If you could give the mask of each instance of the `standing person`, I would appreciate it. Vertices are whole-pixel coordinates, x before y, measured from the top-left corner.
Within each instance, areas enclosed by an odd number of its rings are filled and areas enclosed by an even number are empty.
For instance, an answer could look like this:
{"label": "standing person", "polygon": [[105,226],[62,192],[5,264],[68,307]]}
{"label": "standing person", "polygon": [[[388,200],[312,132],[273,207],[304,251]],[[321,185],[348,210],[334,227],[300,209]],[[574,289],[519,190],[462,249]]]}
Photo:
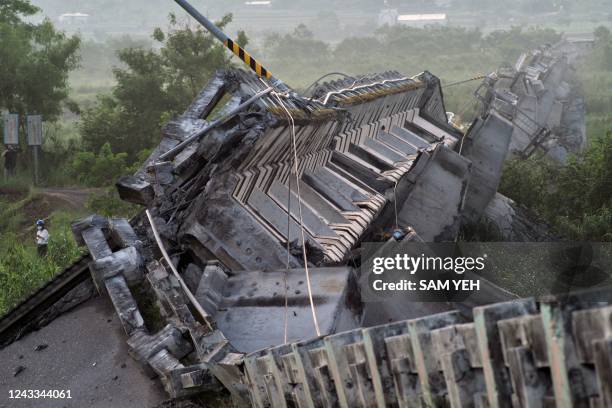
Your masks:
{"label": "standing person", "polygon": [[5,176],[6,178],[15,176],[15,170],[17,162],[17,157],[18,153],[17,148],[10,145],[7,145],[5,150],[2,155],[4,159]]}
{"label": "standing person", "polygon": [[39,257],[43,257],[47,255],[49,235],[49,231],[45,228],[45,224],[43,220],[38,220],[36,223],[37,227],[36,240],[37,248]]}

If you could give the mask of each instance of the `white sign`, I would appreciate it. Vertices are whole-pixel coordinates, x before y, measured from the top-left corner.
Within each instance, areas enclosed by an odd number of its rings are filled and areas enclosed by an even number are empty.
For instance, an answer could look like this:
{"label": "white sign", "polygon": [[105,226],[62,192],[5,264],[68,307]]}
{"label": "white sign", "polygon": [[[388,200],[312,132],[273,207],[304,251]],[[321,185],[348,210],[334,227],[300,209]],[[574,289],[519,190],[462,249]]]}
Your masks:
{"label": "white sign", "polygon": [[4,145],[18,145],[19,143],[18,135],[19,121],[19,114],[6,114],[4,120],[4,133],[3,131],[4,139]]}
{"label": "white sign", "polygon": [[42,136],[43,132],[42,125],[42,116],[38,115],[27,115],[27,133],[28,145],[33,146],[38,146],[42,145]]}

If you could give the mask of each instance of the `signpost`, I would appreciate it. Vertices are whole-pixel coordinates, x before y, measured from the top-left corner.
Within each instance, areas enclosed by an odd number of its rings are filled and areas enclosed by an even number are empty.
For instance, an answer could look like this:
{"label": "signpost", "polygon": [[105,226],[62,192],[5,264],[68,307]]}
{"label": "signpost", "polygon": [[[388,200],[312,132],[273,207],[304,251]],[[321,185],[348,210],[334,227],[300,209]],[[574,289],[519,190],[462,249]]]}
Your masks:
{"label": "signpost", "polygon": [[42,146],[42,115],[27,115],[27,137],[28,145],[33,146]]}
{"label": "signpost", "polygon": [[19,145],[18,133],[19,127],[19,114],[5,114],[4,121],[4,133],[3,131],[4,139],[4,145]]}
{"label": "signpost", "polygon": [[13,177],[17,161],[17,154],[19,147],[19,115],[6,112],[3,118],[3,140],[5,151],[3,152],[4,164],[4,174],[5,178]]}
{"label": "signpost", "polygon": [[39,150],[42,143],[43,126],[42,125],[42,115],[27,115],[27,139],[28,145],[32,148],[34,163],[34,182],[36,186],[38,184],[39,166]]}

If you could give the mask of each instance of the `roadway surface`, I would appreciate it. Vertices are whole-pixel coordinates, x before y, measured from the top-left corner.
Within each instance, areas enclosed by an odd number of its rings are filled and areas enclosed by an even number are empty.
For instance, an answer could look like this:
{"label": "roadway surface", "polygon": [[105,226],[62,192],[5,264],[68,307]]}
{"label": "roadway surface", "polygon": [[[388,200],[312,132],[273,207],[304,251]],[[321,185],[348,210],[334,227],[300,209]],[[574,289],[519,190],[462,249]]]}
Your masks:
{"label": "roadway surface", "polygon": [[[110,300],[105,297],[97,297],[58,318],[47,326],[0,350],[0,408],[45,407],[94,407],[147,408],[157,406],[167,398],[160,381],[147,378],[127,353],[126,335],[121,327]],[[70,390],[72,399],[10,399],[10,390]],[[15,377],[18,367],[25,368]]]}

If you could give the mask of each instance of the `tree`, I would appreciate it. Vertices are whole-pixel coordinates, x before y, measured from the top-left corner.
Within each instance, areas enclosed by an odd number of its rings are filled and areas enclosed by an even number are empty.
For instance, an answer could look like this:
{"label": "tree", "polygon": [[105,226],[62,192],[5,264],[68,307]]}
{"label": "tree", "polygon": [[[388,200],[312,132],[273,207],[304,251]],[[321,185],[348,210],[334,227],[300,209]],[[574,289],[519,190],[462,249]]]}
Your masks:
{"label": "tree", "polygon": [[602,46],[602,59],[601,68],[608,71],[612,71],[612,44],[609,42]]}
{"label": "tree", "polygon": [[265,38],[264,47],[266,51],[267,57],[278,65],[282,65],[290,63],[297,63],[301,66],[305,67],[325,63],[329,60],[330,54],[330,46],[325,42],[315,39],[314,34],[308,27],[303,24],[299,24],[292,33],[288,33],[284,35],[276,34],[269,35]]}
{"label": "tree", "polygon": [[42,114],[46,120],[54,120],[60,115],[67,100],[69,88],[68,80],[69,72],[78,67],[78,52],[80,41],[77,36],[69,37],[55,29],[48,19],[36,25],[24,21],[22,18],[36,14],[39,10],[25,0],[4,0],[0,5],[0,76],[0,109],[5,109],[19,114],[32,113]]}
{"label": "tree", "polygon": [[595,46],[599,51],[600,55],[600,64],[601,69],[609,71],[612,70],[612,35],[609,29],[603,26],[599,26],[594,30]]}
{"label": "tree", "polygon": [[591,138],[589,147],[579,157],[570,157],[565,166],[558,166],[545,158],[516,159],[506,163],[499,190],[503,194],[533,210],[558,229],[561,234],[580,240],[597,241],[612,241],[612,131],[607,130]]}
{"label": "tree", "polygon": [[118,177],[124,174],[128,171],[127,158],[127,154],[123,153],[113,154],[109,143],[105,143],[101,148],[97,155],[92,152],[79,152],[75,157],[72,164],[72,169],[76,178],[85,185],[98,187],[111,185]]}
{"label": "tree", "polygon": [[[114,75],[118,84],[113,88],[112,94],[100,96],[96,105],[83,113],[81,124],[81,132],[85,148],[96,153],[106,142],[110,142],[114,152],[126,152],[132,161],[141,150],[151,147],[157,143],[163,120],[182,112],[197,94],[216,70],[231,65],[231,56],[222,44],[199,26],[195,27],[186,22],[179,22],[174,15],[170,15],[170,28],[165,32],[159,28],[154,30],[152,37],[159,46],[149,49],[140,47],[123,49],[118,54],[119,60],[127,67],[123,69],[114,69]],[[222,29],[231,22],[232,16],[227,14],[217,25]],[[244,47],[248,41],[244,33],[240,33],[236,41]]]}
{"label": "tree", "polygon": [[16,24],[21,23],[20,15],[27,16],[33,15],[37,13],[39,9],[31,4],[26,0],[4,0],[0,5],[0,23]]}
{"label": "tree", "polygon": [[525,29],[518,27],[513,27],[506,30],[495,31],[487,35],[484,40],[485,46],[494,49],[498,49],[504,59],[508,62],[514,62],[525,50],[533,49],[547,43],[553,44],[561,39],[561,34],[550,28],[541,28],[537,27]]}
{"label": "tree", "polygon": [[594,31],[594,37],[596,44],[605,44],[609,43],[612,39],[612,35],[610,31],[607,27],[603,26],[598,26]]}

